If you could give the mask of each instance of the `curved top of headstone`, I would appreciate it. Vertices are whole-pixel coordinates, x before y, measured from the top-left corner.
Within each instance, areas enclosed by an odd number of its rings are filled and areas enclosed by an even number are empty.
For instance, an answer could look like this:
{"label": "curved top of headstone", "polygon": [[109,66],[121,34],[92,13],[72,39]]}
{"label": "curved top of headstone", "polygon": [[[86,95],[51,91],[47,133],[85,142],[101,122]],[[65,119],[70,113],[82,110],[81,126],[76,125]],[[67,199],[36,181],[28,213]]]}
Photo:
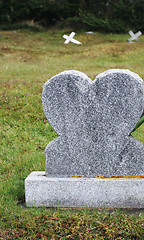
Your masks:
{"label": "curved top of headstone", "polygon": [[112,69],[98,75],[94,81],[93,81],[85,74],[75,70],[65,71],[53,77],[44,84],[42,97],[44,113],[50,123],[56,132],[60,135],[65,132],[74,131],[73,126],[79,126],[83,121],[83,127],[88,128],[94,126],[105,131],[106,129],[113,128],[113,131],[122,131],[124,135],[128,135],[134,128],[141,116],[144,110],[144,89],[143,80],[136,74],[128,70],[116,69]]}
{"label": "curved top of headstone", "polygon": [[92,83],[92,80],[85,74],[79,71],[73,70],[69,70],[71,71],[64,71],[53,77],[44,84],[42,96],[43,106],[44,113],[51,125],[54,129],[59,135],[64,132],[66,117],[66,115],[71,117],[75,115],[79,108],[80,100],[81,93],[83,93],[87,91],[89,87]]}
{"label": "curved top of headstone", "polygon": [[143,86],[143,81],[138,74],[135,73],[130,71],[131,70],[125,69],[112,69],[108,70],[104,72],[97,75],[96,79],[101,77],[108,76],[106,75],[114,73],[118,73],[122,74],[123,73],[129,75],[134,78],[137,79]]}

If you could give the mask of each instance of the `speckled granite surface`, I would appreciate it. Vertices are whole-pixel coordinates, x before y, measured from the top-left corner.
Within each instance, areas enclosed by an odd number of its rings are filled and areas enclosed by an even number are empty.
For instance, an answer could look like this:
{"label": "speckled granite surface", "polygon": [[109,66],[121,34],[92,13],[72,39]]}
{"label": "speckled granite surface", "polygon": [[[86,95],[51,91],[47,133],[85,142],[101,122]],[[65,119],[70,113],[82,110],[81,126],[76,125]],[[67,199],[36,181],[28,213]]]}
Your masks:
{"label": "speckled granite surface", "polygon": [[33,207],[31,206],[39,207],[43,206],[48,207],[85,207],[108,208],[144,208],[144,179],[110,179],[80,178],[50,178],[45,176],[45,172],[33,172],[29,175],[25,181],[25,189],[26,203],[28,207]]}
{"label": "speckled granite surface", "polygon": [[139,120],[144,110],[144,85],[142,80],[138,75],[127,70],[110,70],[98,75],[94,81],[90,79],[83,73],[72,70],[60,73],[45,83],[42,96],[43,106],[44,113],[54,130],[58,133],[59,137],[48,144],[45,150],[46,166],[46,175],[49,177],[69,177],[72,175],[80,175],[92,177],[99,175],[106,175],[106,176],[122,174],[123,175],[144,175],[144,144],[129,135]]}

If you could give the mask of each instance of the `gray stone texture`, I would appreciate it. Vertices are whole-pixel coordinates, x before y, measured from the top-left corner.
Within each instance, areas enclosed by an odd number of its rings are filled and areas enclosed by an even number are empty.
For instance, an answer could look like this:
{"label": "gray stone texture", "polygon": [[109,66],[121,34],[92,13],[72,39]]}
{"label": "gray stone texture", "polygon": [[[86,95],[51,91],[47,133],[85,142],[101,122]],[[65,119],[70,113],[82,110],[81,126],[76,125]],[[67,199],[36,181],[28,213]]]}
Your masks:
{"label": "gray stone texture", "polygon": [[31,206],[39,207],[43,206],[48,207],[84,207],[109,208],[144,208],[144,178],[138,179],[110,179],[80,178],[50,178],[45,176],[45,172],[32,172],[25,181],[25,191],[26,203],[28,207],[33,207]]}
{"label": "gray stone texture", "polygon": [[144,85],[142,80],[138,75],[127,70],[113,69],[98,75],[94,81],[90,79],[83,73],[74,70],[62,72],[52,78],[44,84],[42,99],[45,116],[59,136],[48,144],[45,150],[46,168],[46,177],[69,177],[72,175],[80,175],[92,177],[99,175],[144,175],[144,144],[129,135],[139,120],[144,110]]}

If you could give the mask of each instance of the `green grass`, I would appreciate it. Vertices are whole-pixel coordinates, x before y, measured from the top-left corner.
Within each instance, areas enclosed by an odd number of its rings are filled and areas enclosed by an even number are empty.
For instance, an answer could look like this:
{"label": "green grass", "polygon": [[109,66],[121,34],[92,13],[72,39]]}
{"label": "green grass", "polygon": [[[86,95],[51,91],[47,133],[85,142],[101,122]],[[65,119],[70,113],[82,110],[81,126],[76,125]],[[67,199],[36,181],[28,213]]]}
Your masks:
{"label": "green grass", "polygon": [[[64,40],[62,37],[64,33],[70,34],[70,30],[60,31],[54,30],[50,30],[46,32],[32,32],[24,30],[22,31],[5,31],[1,32],[0,43],[0,67],[1,99],[1,119],[2,139],[1,143],[0,178],[1,182],[0,187],[0,210],[1,218],[0,229],[1,239],[107,239],[144,239],[144,211],[141,210],[134,214],[130,211],[118,210],[78,209],[52,208],[48,209],[44,208],[33,208],[27,209],[24,204],[24,180],[30,172],[35,170],[40,171],[45,169],[44,149],[49,142],[54,139],[57,135],[49,124],[45,119],[42,108],[41,96],[43,84],[54,75],[64,70],[73,69],[81,71],[85,73],[94,80],[97,74],[111,68],[117,68],[128,69],[139,74],[144,80],[144,36],[140,37],[141,41],[131,44],[127,43],[128,34],[105,34],[95,33],[92,35],[87,35],[83,32],[77,33],[76,38],[84,44],[78,46],[71,43],[67,45],[63,44]],[[142,125],[132,134],[144,144],[144,126]]]}

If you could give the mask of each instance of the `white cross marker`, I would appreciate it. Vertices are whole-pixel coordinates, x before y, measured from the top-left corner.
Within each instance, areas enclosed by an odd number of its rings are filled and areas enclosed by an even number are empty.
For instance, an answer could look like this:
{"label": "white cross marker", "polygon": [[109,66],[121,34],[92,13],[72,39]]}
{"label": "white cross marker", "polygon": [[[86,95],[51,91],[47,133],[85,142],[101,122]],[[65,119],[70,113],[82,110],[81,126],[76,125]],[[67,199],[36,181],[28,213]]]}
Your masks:
{"label": "white cross marker", "polygon": [[131,36],[128,40],[131,44],[133,39],[134,40],[138,41],[139,40],[138,37],[143,34],[140,32],[140,31],[135,34],[130,30],[129,33]]}
{"label": "white cross marker", "polygon": [[73,38],[75,36],[75,32],[72,32],[69,36],[65,35],[63,35],[63,39],[64,38],[67,40],[63,43],[66,44],[68,44],[70,41],[76,44],[82,44],[82,43],[78,41]]}

